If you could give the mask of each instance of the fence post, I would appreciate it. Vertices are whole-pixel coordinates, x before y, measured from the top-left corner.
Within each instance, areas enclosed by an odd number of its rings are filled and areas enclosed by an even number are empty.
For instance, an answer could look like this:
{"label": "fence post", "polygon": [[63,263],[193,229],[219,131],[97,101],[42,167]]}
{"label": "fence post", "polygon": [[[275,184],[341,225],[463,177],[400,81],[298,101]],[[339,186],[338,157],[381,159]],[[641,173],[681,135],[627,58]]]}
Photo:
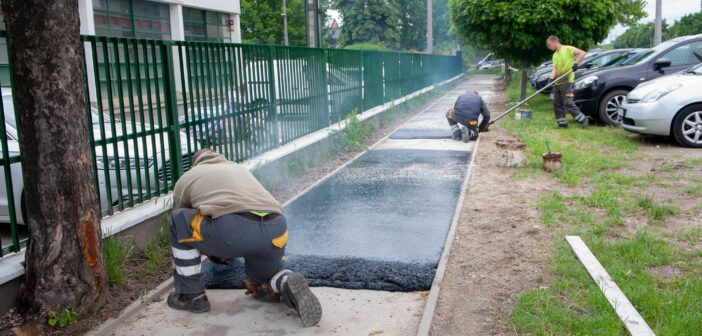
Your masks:
{"label": "fence post", "polygon": [[[269,94],[270,100],[269,107],[268,120],[272,121],[274,126],[273,129],[273,141],[274,147],[278,147],[281,143],[279,135],[279,128],[284,126],[279,124],[279,119],[277,115],[276,106],[277,105],[276,88],[277,83],[276,80],[274,59],[275,61],[274,52],[274,46],[270,45],[268,47],[268,57],[269,61],[268,64],[269,88]],[[283,74],[279,74],[278,78],[279,76]]]}
{"label": "fence post", "polygon": [[364,51],[360,51],[360,73],[359,75],[361,91],[361,99],[359,115],[365,111],[365,101],[366,95],[365,97],[366,89],[365,91],[366,84],[364,80],[365,78],[365,73],[364,75],[365,69],[365,61],[364,59],[365,53]]}
{"label": "fence post", "polygon": [[174,61],[173,44],[164,41],[161,45],[161,51],[162,73],[164,84],[164,94],[166,118],[168,134],[169,151],[171,170],[171,179],[174,184],[183,173],[182,151],[180,141],[180,126],[178,122],[178,116],[177,99],[175,87]]}

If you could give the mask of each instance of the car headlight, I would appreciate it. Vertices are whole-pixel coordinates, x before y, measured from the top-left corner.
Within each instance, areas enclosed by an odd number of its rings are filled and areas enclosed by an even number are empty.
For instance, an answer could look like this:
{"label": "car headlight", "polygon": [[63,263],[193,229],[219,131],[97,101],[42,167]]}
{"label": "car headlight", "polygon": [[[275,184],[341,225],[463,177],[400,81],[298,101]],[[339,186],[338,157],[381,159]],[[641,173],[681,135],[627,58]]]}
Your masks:
{"label": "car headlight", "polygon": [[589,76],[579,80],[574,83],[574,89],[582,89],[596,85],[598,78],[599,77],[592,75],[594,76]]}
{"label": "car headlight", "polygon": [[658,100],[668,94],[682,87],[682,84],[677,83],[679,84],[674,84],[664,88],[655,90],[647,94],[642,98],[641,102],[644,103],[654,102]]}
{"label": "car headlight", "polygon": [[[98,169],[102,170],[106,169],[115,170],[119,163],[119,170],[125,170],[127,165],[127,161],[125,158],[121,158],[107,157],[107,165],[105,162],[105,158],[98,156],[96,159],[96,165]],[[140,168],[144,167],[148,167],[153,164],[153,160],[147,159],[141,159]],[[137,163],[137,159],[131,157],[128,162],[129,162],[129,168],[132,169],[136,167]]]}

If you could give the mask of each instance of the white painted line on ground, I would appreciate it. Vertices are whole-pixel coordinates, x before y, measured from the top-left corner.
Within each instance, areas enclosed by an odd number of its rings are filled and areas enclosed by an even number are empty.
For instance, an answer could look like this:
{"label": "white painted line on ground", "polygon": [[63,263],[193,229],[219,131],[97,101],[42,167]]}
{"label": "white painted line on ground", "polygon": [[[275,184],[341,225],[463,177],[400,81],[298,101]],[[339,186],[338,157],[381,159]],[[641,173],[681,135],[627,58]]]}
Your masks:
{"label": "white painted line on ground", "polygon": [[655,335],[654,333],[635,308],[602,266],[584,242],[579,236],[566,236],[565,238],[572,248],[577,257],[586,269],[592,278],[596,283],[632,336],[642,336]]}

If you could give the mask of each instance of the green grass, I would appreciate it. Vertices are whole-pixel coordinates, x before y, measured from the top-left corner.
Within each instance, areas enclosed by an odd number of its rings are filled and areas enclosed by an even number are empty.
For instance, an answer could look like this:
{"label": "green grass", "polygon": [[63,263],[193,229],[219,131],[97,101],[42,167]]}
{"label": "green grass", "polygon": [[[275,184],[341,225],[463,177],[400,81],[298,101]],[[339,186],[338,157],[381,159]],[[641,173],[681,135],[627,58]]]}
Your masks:
{"label": "green grass", "polygon": [[676,207],[671,205],[666,205],[658,204],[654,201],[653,196],[645,195],[637,195],[637,205],[642,209],[646,211],[650,220],[652,224],[660,224],[664,220],[666,216],[675,214],[680,210]]}
{"label": "green grass", "polygon": [[338,132],[339,136],[338,139],[337,148],[339,152],[347,152],[355,150],[360,150],[365,148],[365,143],[373,134],[375,130],[374,126],[367,122],[362,121],[358,119],[357,111],[353,111],[344,122],[345,124],[345,128]]}
{"label": "green grass", "polygon": [[165,265],[169,259],[170,241],[168,230],[166,226],[163,226],[159,232],[158,236],[148,242],[144,249],[143,253],[146,261],[146,272],[152,272],[157,271]]}
{"label": "green grass", "polygon": [[131,240],[126,238],[122,238],[114,236],[111,236],[103,240],[103,256],[108,280],[110,284],[121,284],[124,280],[124,270],[126,262],[128,261],[132,254],[133,245]]}
{"label": "green grass", "polygon": [[[702,310],[702,281],[699,258],[691,257],[689,252],[679,250],[668,243],[642,231],[631,239],[609,242],[602,238],[584,233],[584,240],[615,281],[658,335],[698,335],[702,329],[700,314]],[[518,332],[533,335],[627,335],[626,330],[599,289],[564,241],[558,241],[551,262],[552,271],[558,276],[551,287],[525,292],[518,297],[513,313],[513,321]],[[670,280],[652,276],[650,269],[657,266],[673,264],[683,270],[683,276]]]}
{"label": "green grass", "polygon": [[686,187],[683,191],[687,194],[694,197],[702,197],[702,185],[698,184],[695,185]]}
{"label": "green grass", "polygon": [[[514,325],[518,332],[533,335],[627,335],[624,326],[562,237],[567,234],[580,235],[643,316],[659,335],[698,335],[702,334],[702,263],[702,252],[692,252],[680,249],[646,231],[640,231],[632,236],[620,230],[630,217],[646,216],[651,224],[664,225],[667,217],[681,211],[677,207],[657,201],[645,191],[652,186],[660,184],[662,171],[636,176],[627,172],[631,161],[640,157],[639,143],[620,129],[595,125],[583,130],[571,119],[569,129],[556,129],[551,100],[545,95],[534,98],[526,108],[532,109],[532,120],[515,120],[505,116],[504,127],[527,145],[527,166],[514,174],[516,178],[528,178],[536,176],[550,176],[564,185],[542,197],[537,204],[543,223],[557,232],[553,243],[550,266],[555,280],[552,286],[524,292],[519,295],[512,315]],[[563,170],[550,175],[542,171],[542,154],[547,151],[547,142],[552,150],[563,154]],[[661,279],[651,274],[650,268],[663,265],[674,265],[684,270],[682,275],[674,280]],[[506,90],[508,95],[514,102],[518,97],[518,74]],[[700,238],[702,228],[680,234],[687,242]],[[702,160],[686,160],[685,167],[699,166]],[[576,186],[585,186],[565,194],[557,190],[567,190]],[[689,194],[701,192],[691,187]]]}

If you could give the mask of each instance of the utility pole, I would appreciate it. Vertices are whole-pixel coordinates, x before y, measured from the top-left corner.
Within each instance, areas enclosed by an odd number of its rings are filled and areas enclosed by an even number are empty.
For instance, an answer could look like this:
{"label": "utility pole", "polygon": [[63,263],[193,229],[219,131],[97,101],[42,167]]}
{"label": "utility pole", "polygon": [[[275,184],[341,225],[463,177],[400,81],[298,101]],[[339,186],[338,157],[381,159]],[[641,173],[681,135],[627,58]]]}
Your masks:
{"label": "utility pole", "polygon": [[286,5],[286,0],[282,0],[282,15],[283,19],[284,39],[284,45],[287,46],[289,45],[288,30],[287,10]]}
{"label": "utility pole", "polygon": [[433,53],[433,25],[432,10],[433,12],[432,4],[432,0],[427,0],[427,45],[426,52],[430,54]]}
{"label": "utility pole", "polygon": [[307,35],[308,47],[321,47],[320,24],[320,19],[319,0],[305,0],[306,14]]}
{"label": "utility pole", "polygon": [[662,0],[656,0],[655,24],[654,41],[654,46],[655,46],[659,45],[662,41]]}

